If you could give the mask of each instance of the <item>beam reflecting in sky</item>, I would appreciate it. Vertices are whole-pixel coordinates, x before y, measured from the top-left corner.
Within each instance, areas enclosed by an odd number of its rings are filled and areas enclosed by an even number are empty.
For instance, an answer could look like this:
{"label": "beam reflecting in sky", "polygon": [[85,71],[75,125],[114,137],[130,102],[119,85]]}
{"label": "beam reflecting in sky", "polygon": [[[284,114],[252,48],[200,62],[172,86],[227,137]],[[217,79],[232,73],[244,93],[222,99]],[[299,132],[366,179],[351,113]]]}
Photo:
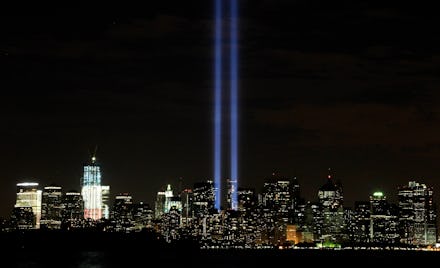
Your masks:
{"label": "beam reflecting in sky", "polygon": [[238,203],[237,196],[238,172],[238,9],[237,0],[230,0],[230,14],[231,18],[230,25],[230,136],[231,140],[230,149],[230,169],[231,188],[231,207],[233,210],[237,210]]}
{"label": "beam reflecting in sky", "polygon": [[215,65],[214,72],[215,86],[214,84],[215,89],[214,98],[215,98],[214,113],[214,181],[216,190],[215,193],[215,208],[220,211],[221,197],[221,165],[222,151],[221,147],[222,119],[222,37],[222,0],[215,0],[215,47],[214,51]]}

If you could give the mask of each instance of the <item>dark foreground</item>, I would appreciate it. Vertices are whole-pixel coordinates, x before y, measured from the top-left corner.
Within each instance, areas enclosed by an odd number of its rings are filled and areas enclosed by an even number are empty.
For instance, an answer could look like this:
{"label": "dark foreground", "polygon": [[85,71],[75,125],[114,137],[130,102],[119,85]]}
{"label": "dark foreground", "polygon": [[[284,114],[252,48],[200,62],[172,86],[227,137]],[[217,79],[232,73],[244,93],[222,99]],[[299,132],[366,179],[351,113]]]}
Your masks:
{"label": "dark foreground", "polygon": [[195,268],[240,267],[265,267],[269,268],[282,267],[393,267],[421,267],[426,265],[438,263],[440,259],[440,252],[400,250],[349,250],[299,249],[277,250],[273,249],[257,250],[200,250],[191,243],[183,243],[179,245],[169,245],[148,234],[132,236],[128,235],[113,235],[83,234],[59,234],[55,236],[51,234],[43,234],[20,236],[8,236],[0,235],[1,251],[0,267],[145,267],[172,268],[189,267]]}

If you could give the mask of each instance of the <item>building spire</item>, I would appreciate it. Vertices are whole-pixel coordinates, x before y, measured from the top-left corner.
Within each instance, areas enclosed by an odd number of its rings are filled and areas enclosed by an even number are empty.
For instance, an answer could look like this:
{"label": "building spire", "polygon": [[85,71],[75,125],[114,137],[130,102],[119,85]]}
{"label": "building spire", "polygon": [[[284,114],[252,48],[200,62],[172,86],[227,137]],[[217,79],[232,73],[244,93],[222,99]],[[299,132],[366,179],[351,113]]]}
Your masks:
{"label": "building spire", "polygon": [[330,179],[332,179],[332,175],[331,168],[328,168],[328,174],[327,178]]}
{"label": "building spire", "polygon": [[91,155],[91,163],[94,164],[95,164],[97,159],[96,156],[98,148],[98,146],[96,145],[94,150],[92,154]]}

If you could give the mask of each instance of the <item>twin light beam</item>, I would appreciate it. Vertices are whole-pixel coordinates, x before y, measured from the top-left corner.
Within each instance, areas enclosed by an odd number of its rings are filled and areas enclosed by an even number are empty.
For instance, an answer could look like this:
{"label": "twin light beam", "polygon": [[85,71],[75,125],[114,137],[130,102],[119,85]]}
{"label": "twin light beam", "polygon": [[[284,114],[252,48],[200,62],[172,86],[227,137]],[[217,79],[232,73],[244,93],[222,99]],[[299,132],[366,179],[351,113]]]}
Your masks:
{"label": "twin light beam", "polygon": [[237,210],[238,204],[237,194],[238,178],[238,90],[238,7],[237,0],[215,0],[215,47],[214,52],[215,56],[214,81],[214,96],[215,100],[214,105],[214,180],[216,189],[215,194],[215,208],[220,211],[221,203],[222,152],[222,111],[223,105],[222,101],[224,84],[222,83],[224,67],[223,62],[223,13],[224,3],[229,4],[225,7],[228,9],[230,18],[229,29],[229,86],[230,138],[230,203],[231,209]]}

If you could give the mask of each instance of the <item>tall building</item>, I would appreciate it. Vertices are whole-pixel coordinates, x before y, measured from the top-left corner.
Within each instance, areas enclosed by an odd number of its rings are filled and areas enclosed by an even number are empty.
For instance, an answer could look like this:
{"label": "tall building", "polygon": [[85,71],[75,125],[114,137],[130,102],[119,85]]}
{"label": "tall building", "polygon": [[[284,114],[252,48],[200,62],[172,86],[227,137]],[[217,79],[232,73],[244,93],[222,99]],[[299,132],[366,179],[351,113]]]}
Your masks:
{"label": "tall building", "polygon": [[174,207],[171,207],[169,211],[168,212],[163,214],[161,218],[161,227],[160,232],[163,237],[164,237],[165,241],[170,242],[174,240],[178,240],[179,238],[180,217],[181,215],[179,211]]}
{"label": "tall building", "polygon": [[84,218],[84,202],[81,193],[72,190],[66,192],[63,197],[63,204],[64,208],[62,212],[62,223],[63,229],[68,229],[82,226],[82,221]]}
{"label": "tall building", "polygon": [[133,204],[133,212],[134,226],[135,230],[139,231],[145,228],[152,228],[153,212],[153,211],[148,204],[141,202]]}
{"label": "tall building", "polygon": [[40,226],[41,212],[42,191],[38,189],[38,183],[28,182],[22,183],[17,183],[17,198],[16,202],[15,207],[16,208],[30,207],[35,217],[35,223],[34,227],[39,230]]}
{"label": "tall building", "polygon": [[101,172],[100,167],[96,162],[96,158],[97,157],[93,156],[89,164],[84,165],[84,173],[82,181],[82,191],[81,191],[84,202],[84,218],[87,219],[98,220],[102,218],[102,209],[103,205],[102,200]]}
{"label": "tall building", "polygon": [[169,212],[170,209],[172,205],[171,206],[171,202],[174,196],[172,188],[170,184],[167,184],[167,187],[165,191],[165,200],[164,211],[162,212],[166,213]]}
{"label": "tall building", "polygon": [[53,229],[60,229],[62,220],[62,212],[64,208],[62,197],[62,187],[55,185],[45,186],[42,195],[42,205],[41,226],[42,228]]}
{"label": "tall building", "polygon": [[347,226],[349,237],[351,242],[361,244],[367,244],[370,240],[370,208],[371,206],[369,201],[355,201],[354,208],[352,218],[348,221]]}
{"label": "tall building", "polygon": [[340,242],[342,239],[344,227],[344,218],[343,199],[343,195],[342,184],[334,179],[330,173],[327,177],[327,180],[325,184],[319,188],[318,195],[318,201],[320,206],[322,217],[322,227],[320,240],[325,241]]}
{"label": "tall building", "polygon": [[131,231],[134,227],[134,214],[132,196],[127,193],[121,193],[115,197],[114,205],[112,211],[112,221],[115,227],[115,231],[120,231],[127,232]]}
{"label": "tall building", "polygon": [[216,189],[214,185],[213,181],[209,180],[208,181],[195,183],[193,189],[193,211],[195,217],[201,217],[209,214],[213,212],[215,203],[215,193]]}
{"label": "tall building", "polygon": [[165,210],[165,203],[166,199],[165,192],[163,191],[159,191],[157,194],[155,204],[155,219],[159,219],[164,212]]}
{"label": "tall building", "polygon": [[182,224],[185,226],[189,226],[192,220],[193,208],[193,193],[192,189],[185,189],[181,192],[180,196],[182,204]]}
{"label": "tall building", "polygon": [[286,223],[288,222],[290,213],[293,209],[293,189],[290,179],[276,177],[274,173],[273,176],[264,183],[262,197],[262,203],[264,207],[273,211],[276,217],[275,221],[282,221]]}
{"label": "tall building", "polygon": [[394,244],[398,242],[399,238],[398,229],[397,210],[392,207],[388,202],[385,195],[381,192],[375,192],[370,198],[370,242],[374,243],[387,244]]}
{"label": "tall building", "polygon": [[426,185],[415,181],[411,181],[407,184],[398,188],[399,224],[399,230],[401,238],[401,242],[414,245],[432,245],[436,243],[437,232],[436,215],[436,208],[433,199],[433,188]]}
{"label": "tall building", "polygon": [[109,205],[110,193],[110,186],[106,185],[102,185],[101,187],[102,193],[102,218],[107,219],[109,219],[110,213]]}

